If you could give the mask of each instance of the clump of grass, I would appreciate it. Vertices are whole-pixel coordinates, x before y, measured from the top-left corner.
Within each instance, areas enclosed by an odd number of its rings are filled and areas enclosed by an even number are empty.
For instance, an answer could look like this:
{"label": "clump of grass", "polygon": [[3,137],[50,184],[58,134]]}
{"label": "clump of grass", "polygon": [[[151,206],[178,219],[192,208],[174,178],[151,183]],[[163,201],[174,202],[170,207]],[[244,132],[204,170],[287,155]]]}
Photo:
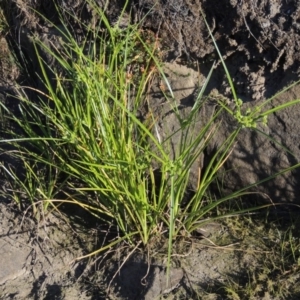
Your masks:
{"label": "clump of grass", "polygon": [[[57,28],[65,41],[58,47],[54,45],[48,46],[37,39],[34,41],[41,72],[41,80],[45,87],[45,91],[36,91],[40,96],[37,101],[32,101],[26,94],[24,86],[19,89],[19,109],[18,116],[3,105],[6,117],[20,129],[22,133],[8,132],[13,138],[1,142],[11,144],[15,150],[8,153],[20,161],[22,172],[18,172],[12,167],[2,164],[3,169],[14,184],[12,196],[20,205],[25,198],[30,201],[36,215],[38,211],[38,205],[42,204],[43,210],[60,203],[70,203],[80,206],[105,222],[119,228],[122,235],[114,244],[125,239],[132,244],[141,243],[146,246],[153,236],[168,231],[169,239],[169,260],[174,239],[183,231],[190,233],[207,221],[206,216],[222,203],[248,193],[245,188],[217,200],[211,200],[208,191],[218,172],[229,156],[236,138],[243,127],[255,127],[258,122],[266,123],[268,115],[284,106],[262,112],[260,108],[242,114],[242,102],[236,97],[233,84],[224,62],[222,61],[232,89],[237,110],[231,110],[222,102],[214,115],[192,139],[190,134],[196,121],[197,113],[204,103],[203,94],[213,72],[213,68],[199,93],[189,116],[183,120],[177,109],[171,87],[163,72],[156,41],[149,38],[149,33],[143,31],[135,24],[122,29],[109,23],[102,10],[90,0],[90,5],[99,16],[103,27],[93,28],[81,24],[88,34],[82,43],[78,43],[66,25],[62,30]],[[149,85],[153,76],[161,76],[167,87],[169,96],[165,98],[170,101],[181,124],[181,142],[173,159],[169,152],[169,142],[173,133],[164,140],[158,139],[155,118],[146,123],[142,122],[139,116],[140,109],[145,105]],[[233,114],[237,121],[237,126],[227,137],[209,163],[199,182],[198,187],[185,206],[181,206],[188,185],[190,168],[207,146],[216,133],[220,124],[218,118],[223,111]],[[54,57],[61,71],[49,67],[40,54],[41,49]],[[106,249],[111,244],[98,250],[94,254]],[[296,100],[285,105],[291,105],[300,102]],[[161,175],[158,181],[157,172]]]}

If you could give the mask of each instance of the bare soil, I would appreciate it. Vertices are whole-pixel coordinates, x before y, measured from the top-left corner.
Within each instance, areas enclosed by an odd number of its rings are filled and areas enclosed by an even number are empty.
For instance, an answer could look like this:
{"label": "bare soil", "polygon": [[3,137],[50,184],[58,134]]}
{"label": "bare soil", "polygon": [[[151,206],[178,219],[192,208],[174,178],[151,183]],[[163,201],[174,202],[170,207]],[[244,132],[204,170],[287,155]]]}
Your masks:
{"label": "bare soil", "polygon": [[[171,51],[170,58],[174,59],[181,57],[188,61],[196,59],[205,62],[216,60],[220,63],[202,16],[201,10],[205,16],[225,60],[230,73],[234,78],[237,91],[243,101],[258,100],[275,94],[278,90],[278,84],[285,77],[285,84],[298,78],[299,68],[299,3],[295,1],[266,0],[260,1],[252,0],[248,1],[244,0],[219,1],[215,0],[200,1],[178,0],[170,2],[162,1],[144,0],[139,2],[138,7],[144,11],[153,7],[145,21],[146,25],[159,31],[163,41]],[[229,91],[221,64],[219,66],[220,78],[217,86],[220,91],[228,95]]]}
{"label": "bare soil", "polygon": [[[225,60],[230,73],[234,79],[238,95],[243,101],[260,100],[275,94],[280,88],[298,79],[299,69],[299,29],[299,5],[297,1],[265,0],[261,1],[251,0],[229,0],[221,2],[217,0],[177,0],[172,2],[160,0],[133,0],[127,9],[127,13],[123,16],[122,27],[131,22],[142,21],[144,28],[148,28],[157,33],[165,50],[167,50],[167,60],[174,60],[181,61],[187,65],[192,65],[195,61],[203,63],[201,72],[205,73],[213,61],[217,61],[219,78],[212,88],[216,88],[224,95],[230,95],[230,90],[217,54],[203,19],[202,12],[205,16]],[[33,31],[41,35],[49,32],[41,16],[33,12],[28,8],[31,6],[53,22],[59,24],[59,18],[53,1],[28,1],[20,0],[8,2],[6,16],[12,29],[12,37],[7,37],[13,45],[15,41],[22,39],[27,32]],[[89,4],[76,0],[59,0],[58,3],[63,6],[67,13],[78,15],[82,21],[87,22],[99,23],[99,19],[93,15]],[[105,13],[112,24],[117,22],[125,2],[114,0],[105,5],[106,1],[98,0],[98,4],[105,9]],[[30,56],[31,47],[23,43],[22,50]],[[78,24],[72,24],[79,33],[83,30]]]}

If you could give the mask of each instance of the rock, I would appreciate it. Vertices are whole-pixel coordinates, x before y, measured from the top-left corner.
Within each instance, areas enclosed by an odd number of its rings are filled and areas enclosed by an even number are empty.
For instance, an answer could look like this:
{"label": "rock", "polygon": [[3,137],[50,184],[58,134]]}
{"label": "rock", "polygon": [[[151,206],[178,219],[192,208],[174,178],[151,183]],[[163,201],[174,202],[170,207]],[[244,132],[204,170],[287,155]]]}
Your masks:
{"label": "rock", "polygon": [[180,268],[171,268],[170,271],[170,275],[168,285],[167,282],[167,275],[166,270],[165,268],[161,268],[157,266],[154,270],[152,287],[151,285],[150,289],[147,292],[144,299],[147,300],[151,300],[163,295],[169,293],[180,285],[180,282],[183,278],[183,270]]}
{"label": "rock", "polygon": [[[220,174],[219,178],[226,193],[231,193],[237,190],[260,181],[297,163],[300,159],[299,124],[300,110],[298,104],[269,116],[267,128],[259,124],[258,128],[263,134],[251,129],[243,128],[237,139],[232,152]],[[187,117],[190,113],[195,102],[195,97],[197,72],[190,68],[173,63],[174,64],[166,64],[164,70],[174,92],[174,99],[171,105],[176,105],[182,118]],[[277,202],[288,202],[299,203],[300,190],[298,189],[300,178],[300,170],[297,169],[286,173],[251,189],[252,192],[258,192],[267,194],[268,203]],[[222,123],[207,149],[201,155],[191,168],[190,187],[195,190],[197,189],[199,169],[202,171],[208,164],[212,156],[229,134],[236,128],[237,124],[230,114],[224,112],[221,117]],[[152,90],[153,100],[149,102],[154,113],[154,117],[158,119],[157,126],[160,139],[165,139],[172,133],[176,132],[181,126],[170,104],[164,99],[162,93],[159,97],[159,87],[153,86]],[[215,110],[215,103],[208,100],[200,110],[196,119],[195,128],[190,134],[191,141],[195,137],[205,123],[213,114]],[[280,95],[262,109],[269,109],[297,98],[300,93],[300,86],[296,85],[290,90]],[[174,157],[180,142],[180,132],[172,135],[170,157]],[[263,101],[243,103],[243,110],[262,104],[264,100]],[[271,136],[277,143],[267,138],[264,134]],[[284,147],[289,148],[291,152],[285,151]],[[209,84],[214,85],[214,77]],[[199,81],[203,83],[203,75]],[[286,82],[284,78],[281,82]]]}

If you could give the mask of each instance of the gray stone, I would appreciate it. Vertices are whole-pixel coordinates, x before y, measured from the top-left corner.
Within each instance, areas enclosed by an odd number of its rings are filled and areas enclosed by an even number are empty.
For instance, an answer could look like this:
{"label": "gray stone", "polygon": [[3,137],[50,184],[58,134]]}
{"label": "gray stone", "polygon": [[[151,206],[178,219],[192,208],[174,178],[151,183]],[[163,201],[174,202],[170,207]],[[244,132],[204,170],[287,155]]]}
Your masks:
{"label": "gray stone", "polygon": [[[222,186],[227,194],[256,183],[300,162],[300,126],[298,122],[300,115],[300,109],[298,104],[269,116],[267,126],[258,125],[259,131],[247,128],[242,129],[235,143],[231,154],[219,173]],[[181,118],[186,118],[191,112],[199,89],[197,81],[203,84],[205,77],[192,69],[175,63],[165,65],[165,72],[174,94],[174,99],[169,102],[164,99],[162,94],[159,98],[159,88],[153,87],[154,100],[149,102],[154,113],[154,118],[158,119],[156,126],[157,130],[153,133],[162,141],[167,139],[170,134],[174,133],[170,142],[170,155],[174,158],[180,142],[180,123],[172,108],[176,106]],[[258,186],[253,186],[249,191],[259,193],[256,195],[264,195],[268,203],[277,202],[288,202],[299,203],[300,189],[299,191],[300,170],[296,168]],[[207,166],[212,156],[232,131],[237,127],[237,123],[230,114],[224,112],[218,120],[221,124],[210,143],[191,168],[190,187],[196,191],[199,178],[199,169],[203,174],[203,169]],[[203,126],[212,116],[216,108],[216,102],[209,98],[197,113],[195,128],[187,134],[192,142]],[[279,95],[270,103],[262,108],[263,111],[295,99],[300,95],[300,85],[295,85],[290,90]],[[243,110],[262,104],[264,100],[243,103]],[[228,105],[233,109],[233,102],[228,99]],[[264,135],[270,136],[275,142]],[[214,85],[213,78],[210,83]]]}
{"label": "gray stone", "polygon": [[153,275],[153,282],[151,287],[147,292],[145,296],[145,300],[151,300],[163,295],[169,293],[180,285],[180,283],[183,278],[183,270],[180,268],[171,268],[170,271],[170,275],[168,280],[166,269],[164,268],[155,267]]}

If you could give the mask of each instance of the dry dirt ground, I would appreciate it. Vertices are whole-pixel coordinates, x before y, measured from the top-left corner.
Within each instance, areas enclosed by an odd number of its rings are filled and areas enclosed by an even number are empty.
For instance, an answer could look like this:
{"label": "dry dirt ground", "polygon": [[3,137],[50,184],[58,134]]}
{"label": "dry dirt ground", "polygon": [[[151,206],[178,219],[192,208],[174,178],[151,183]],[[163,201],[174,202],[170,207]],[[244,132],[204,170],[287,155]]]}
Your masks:
{"label": "dry dirt ground", "polygon": [[[69,208],[65,208],[61,213],[55,212],[37,220],[30,217],[30,211],[21,211],[5,197],[1,197],[0,205],[0,299],[152,299],[300,299],[300,275],[299,220],[288,210],[268,212],[250,217],[232,218],[226,222],[202,228],[201,237],[182,237],[174,247],[169,287],[166,284],[165,256],[166,250],[165,240],[154,241],[151,249],[141,249],[131,253],[132,248],[124,244],[103,254],[80,260],[75,259],[97,249],[115,235],[79,210],[68,213]],[[132,2],[132,15],[128,13],[126,22],[140,20],[147,13],[143,26],[159,33],[164,47],[168,49],[168,61],[181,69],[191,67],[191,73],[195,71],[195,62],[199,62],[201,73],[206,76],[213,60],[218,60],[215,75],[208,88],[208,92],[215,89],[222,94],[229,97],[228,84],[207,31],[200,12],[200,7],[205,14],[235,82],[238,94],[244,101],[259,101],[274,94],[287,85],[297,80],[299,76],[299,30],[300,6],[299,1],[213,0],[177,0],[171,1],[137,0]],[[37,15],[33,15],[28,9],[28,3],[53,20],[57,21],[52,1],[27,1],[17,0],[6,15],[13,29],[10,36],[1,37],[0,88],[1,100],[6,101],[6,93],[19,78],[19,73],[11,57],[7,41],[24,39],[23,49],[26,54],[26,33],[31,30],[41,34],[45,28]],[[188,106],[194,92],[198,78],[188,77],[173,82],[178,85],[178,96]],[[82,19],[91,17],[88,7],[80,1],[66,0],[60,2],[72,13],[81,12]],[[118,16],[123,3],[116,1],[110,1],[107,11],[112,23]],[[9,193],[3,181],[3,192]],[[299,91],[295,89],[294,95],[299,98]],[[106,2],[98,0],[100,5]]]}
{"label": "dry dirt ground", "polygon": [[[151,252],[141,249],[134,252],[125,244],[104,254],[77,261],[76,258],[100,248],[103,242],[110,239],[109,235],[95,222],[80,224],[79,220],[73,221],[63,214],[50,214],[41,221],[37,222],[30,217],[19,212],[12,203],[2,200],[0,206],[1,222],[0,247],[1,251],[0,290],[0,299],[143,299],[248,299],[249,295],[254,294],[253,299],[298,299],[300,275],[295,264],[280,264],[278,253],[285,261],[287,258],[282,247],[288,247],[288,237],[284,236],[291,231],[285,227],[274,226],[271,219],[268,225],[261,223],[261,216],[256,220],[234,218],[225,225],[214,223],[202,228],[203,238],[182,237],[178,240],[173,250],[172,265],[170,273],[170,284],[166,286],[166,246],[163,241],[154,241]],[[232,297],[238,289],[240,297]],[[296,227],[300,220],[293,223]],[[280,265],[272,266],[273,262]]]}

